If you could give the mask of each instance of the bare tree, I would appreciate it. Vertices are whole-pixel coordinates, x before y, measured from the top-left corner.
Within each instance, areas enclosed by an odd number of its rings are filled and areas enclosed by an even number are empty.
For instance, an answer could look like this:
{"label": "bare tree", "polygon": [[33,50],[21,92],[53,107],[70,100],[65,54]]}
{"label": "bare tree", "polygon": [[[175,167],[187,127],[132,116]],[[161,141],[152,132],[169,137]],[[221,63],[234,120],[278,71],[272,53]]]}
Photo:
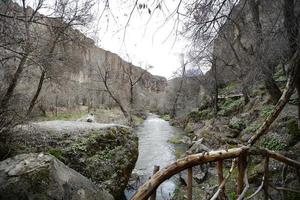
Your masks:
{"label": "bare tree", "polygon": [[81,4],[77,1],[74,3],[72,2],[57,0],[55,4],[54,10],[57,11],[54,17],[47,17],[47,27],[50,33],[49,39],[45,38],[47,41],[46,45],[41,52],[40,59],[37,61],[40,67],[41,71],[38,86],[34,95],[31,100],[29,107],[27,111],[27,116],[31,113],[42,89],[44,81],[48,78],[50,78],[51,67],[52,68],[54,64],[54,60],[57,54],[55,50],[58,45],[77,39],[72,35],[72,27],[84,26],[91,21],[91,9],[94,4],[92,0],[88,0]]}
{"label": "bare tree", "polygon": [[105,52],[105,59],[103,64],[101,67],[98,63],[97,66],[97,74],[103,84],[105,88],[105,90],[118,106],[126,119],[129,119],[130,115],[126,108],[123,104],[119,97],[114,93],[111,82],[112,81],[110,76],[111,76],[112,69],[111,68],[111,64],[108,59],[108,55],[107,57],[108,52]]}
{"label": "bare tree", "polygon": [[130,63],[128,66],[128,67],[122,63],[121,64],[122,70],[125,75],[126,75],[126,79],[128,80],[129,84],[129,89],[130,93],[129,98],[129,123],[131,124],[133,123],[133,119],[134,109],[135,99],[134,90],[138,83],[140,82],[147,71],[148,68],[139,70],[135,70],[136,72],[135,74],[133,71],[134,69],[132,64]]}
{"label": "bare tree", "polygon": [[[0,105],[1,109],[7,109],[10,100],[13,94],[18,82],[21,75],[26,65],[26,63],[35,49],[34,40],[34,35],[32,34],[31,27],[39,10],[41,9],[44,0],[39,0],[35,10],[28,9],[26,0],[21,0],[21,7],[11,1],[6,2],[1,2],[1,13],[4,12],[1,15],[2,26],[1,38],[2,36],[0,47],[3,51],[7,51],[14,54],[14,58],[19,59],[16,63],[16,70],[13,75],[5,92],[1,100],[1,104]],[[17,34],[13,33],[16,30],[20,31]],[[19,14],[23,15],[20,19]]]}
{"label": "bare tree", "polygon": [[178,103],[179,99],[182,94],[182,91],[185,79],[186,68],[186,64],[184,62],[184,56],[183,54],[179,55],[181,56],[181,74],[179,78],[180,79],[179,81],[179,85],[177,89],[176,87],[176,90],[173,103],[172,104],[172,109],[170,115],[171,118],[175,118],[176,117],[176,113],[178,105]]}

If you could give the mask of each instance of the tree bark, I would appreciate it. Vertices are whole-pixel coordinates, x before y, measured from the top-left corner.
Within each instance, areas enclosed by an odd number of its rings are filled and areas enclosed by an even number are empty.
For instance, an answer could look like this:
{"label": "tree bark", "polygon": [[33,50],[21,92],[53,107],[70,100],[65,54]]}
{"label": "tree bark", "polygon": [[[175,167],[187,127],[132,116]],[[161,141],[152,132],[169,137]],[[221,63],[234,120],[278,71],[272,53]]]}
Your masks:
{"label": "tree bark", "polygon": [[213,103],[214,112],[214,116],[217,117],[218,109],[218,86],[217,71],[216,62],[216,58],[213,58],[212,67],[213,74],[214,78],[214,88]]}
{"label": "tree bark", "polygon": [[281,91],[277,85],[274,79],[272,78],[274,77],[269,76],[267,77],[265,77],[264,83],[269,94],[271,98],[273,104],[276,104],[280,98],[282,93],[281,92]]}
{"label": "tree bark", "polygon": [[30,105],[27,111],[27,115],[28,117],[31,113],[35,105],[37,100],[40,93],[45,79],[46,72],[47,71],[43,70],[40,77],[38,86],[34,96],[33,97],[30,103]]}
{"label": "tree bark", "polygon": [[22,72],[23,72],[24,68],[25,65],[29,55],[29,53],[26,53],[21,59],[17,69],[16,72],[15,72],[6,92],[1,101],[1,109],[6,109],[8,106],[9,101],[11,98],[17,85],[19,79]]}
{"label": "tree bark", "polygon": [[183,85],[183,84],[185,77],[185,65],[183,60],[182,62],[182,73],[180,81],[180,84],[178,89],[175,95],[176,95],[174,101],[172,108],[171,114],[170,116],[171,118],[175,118],[176,117],[176,113],[179,97],[181,93]]}

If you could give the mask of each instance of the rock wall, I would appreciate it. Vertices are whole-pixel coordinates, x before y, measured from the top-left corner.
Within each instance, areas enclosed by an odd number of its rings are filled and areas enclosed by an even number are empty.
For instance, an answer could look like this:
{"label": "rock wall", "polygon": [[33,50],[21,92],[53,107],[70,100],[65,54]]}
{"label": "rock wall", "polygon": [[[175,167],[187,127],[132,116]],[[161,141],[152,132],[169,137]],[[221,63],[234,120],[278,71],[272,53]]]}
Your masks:
{"label": "rock wall", "polygon": [[[147,102],[152,100],[152,96],[157,93],[163,91],[166,85],[166,78],[155,76],[144,70],[125,61],[116,54],[97,47],[92,39],[88,38],[78,30],[69,27],[65,33],[67,38],[57,44],[51,59],[47,56],[53,37],[50,24],[63,24],[63,22],[52,19],[42,18],[42,15],[37,14],[39,23],[32,23],[30,27],[33,44],[33,51],[30,55],[21,78],[18,83],[15,98],[21,102],[29,102],[37,89],[42,70],[47,69],[46,78],[36,108],[42,108],[50,111],[53,107],[70,108],[74,108],[80,105],[88,105],[89,107],[110,106],[114,106],[114,102],[105,90],[98,72],[107,68],[109,76],[109,85],[112,89],[113,93],[127,106],[129,99],[129,79],[122,69],[131,70],[134,81],[143,73],[142,79],[138,83],[134,90],[136,104]],[[16,70],[19,60],[17,59],[10,59],[1,65],[0,72],[0,95],[4,94],[11,79],[13,74]],[[24,39],[24,25],[21,20],[16,22],[10,19],[5,19],[11,25],[12,29],[19,30],[13,33],[12,41],[19,37]],[[1,57],[14,56],[13,52],[1,49],[0,52]],[[10,48],[17,50],[22,50],[22,46],[17,44]],[[20,8],[17,4],[13,4],[16,13],[21,12]],[[10,38],[4,38],[4,44],[10,40]],[[3,6],[1,12],[5,10],[5,5],[2,1]],[[28,8],[28,12],[31,13],[32,9]],[[25,110],[27,105],[22,103]],[[0,26],[1,29],[6,27]],[[145,105],[140,106],[145,108]]]}
{"label": "rock wall", "polygon": [[[223,26],[222,26],[218,35],[214,42],[214,55],[216,60],[217,72],[217,76],[220,83],[225,83],[235,81],[239,82],[244,81],[250,84],[262,79],[262,73],[269,73],[273,74],[276,66],[286,61],[288,49],[288,40],[285,33],[283,11],[283,1],[281,0],[276,1],[268,0],[264,0],[258,1],[259,16],[262,32],[263,41],[260,43],[263,55],[263,63],[258,63],[254,54],[256,47],[256,32],[250,5],[250,1],[245,0],[241,0],[235,7]],[[300,10],[300,2],[295,0],[295,12],[296,16],[299,16]]]}

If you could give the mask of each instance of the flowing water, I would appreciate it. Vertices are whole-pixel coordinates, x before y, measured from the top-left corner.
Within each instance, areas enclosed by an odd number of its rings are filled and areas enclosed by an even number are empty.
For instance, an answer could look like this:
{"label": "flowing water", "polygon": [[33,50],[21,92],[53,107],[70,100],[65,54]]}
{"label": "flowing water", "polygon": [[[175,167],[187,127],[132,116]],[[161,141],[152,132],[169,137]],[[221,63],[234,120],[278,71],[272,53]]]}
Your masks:
{"label": "flowing water", "polygon": [[[139,139],[139,156],[133,173],[137,174],[139,178],[138,186],[142,184],[152,175],[153,171],[154,165],[158,165],[162,168],[168,165],[177,158],[175,156],[175,151],[182,150],[184,149],[184,146],[176,145],[169,143],[168,140],[175,136],[176,137],[183,135],[183,130],[170,126],[168,122],[160,118],[156,115],[150,114],[144,122],[136,129]],[[170,199],[170,197],[174,191],[176,186],[174,177],[170,179],[165,181],[157,190],[157,200],[165,200]],[[125,193],[128,200],[132,196],[135,190],[128,190]]]}

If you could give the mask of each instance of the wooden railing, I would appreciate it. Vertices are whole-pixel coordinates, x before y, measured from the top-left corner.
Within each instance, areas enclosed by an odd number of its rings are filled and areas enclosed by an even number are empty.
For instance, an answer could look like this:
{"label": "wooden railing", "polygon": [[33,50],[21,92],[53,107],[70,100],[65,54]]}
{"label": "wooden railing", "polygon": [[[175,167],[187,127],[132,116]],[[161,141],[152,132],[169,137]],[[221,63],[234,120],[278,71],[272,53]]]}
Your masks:
{"label": "wooden railing", "polygon": [[[268,174],[269,158],[272,158],[285,164],[296,168],[296,172],[300,167],[300,162],[293,160],[275,152],[265,149],[250,148],[246,146],[225,150],[221,150],[194,154],[178,160],[158,171],[154,170],[154,175],[145,183],[141,186],[130,200],[147,200],[151,195],[151,200],[155,200],[156,190],[160,184],[174,175],[184,170],[188,170],[187,187],[187,196],[188,200],[192,200],[192,170],[194,166],[204,164],[210,162],[216,162],[216,167],[218,178],[219,187],[215,193],[211,198],[213,200],[218,198],[221,199],[226,199],[224,190],[225,184],[234,168],[237,167],[238,174],[237,177],[237,190],[238,200],[243,199],[249,187],[247,176],[247,157],[251,155],[263,155],[265,159],[264,174],[262,184],[255,193],[251,195],[255,195],[261,190],[263,190],[267,200],[268,198]],[[226,177],[223,176],[223,161],[227,159],[233,159],[231,167]]]}

